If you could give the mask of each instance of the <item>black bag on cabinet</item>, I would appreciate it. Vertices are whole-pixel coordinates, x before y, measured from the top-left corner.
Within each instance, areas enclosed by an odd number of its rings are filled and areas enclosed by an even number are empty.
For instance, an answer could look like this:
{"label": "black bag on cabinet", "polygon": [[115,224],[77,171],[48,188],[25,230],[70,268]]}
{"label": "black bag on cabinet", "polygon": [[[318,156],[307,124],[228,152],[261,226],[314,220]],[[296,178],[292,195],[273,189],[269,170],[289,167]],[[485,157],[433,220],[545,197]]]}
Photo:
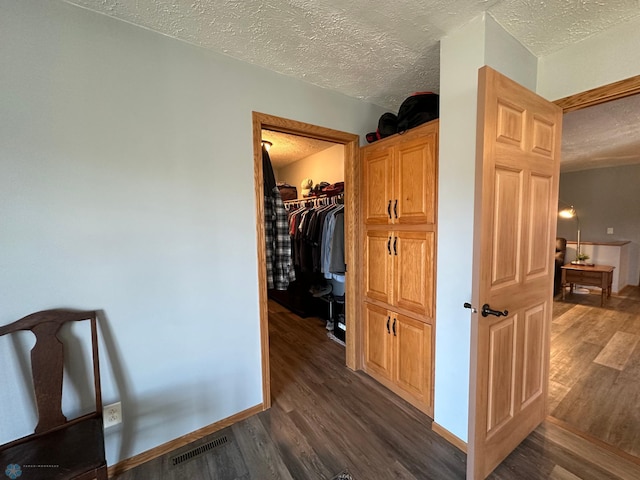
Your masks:
{"label": "black bag on cabinet", "polygon": [[369,143],[373,143],[375,141],[392,135],[398,132],[398,118],[394,113],[388,112],[381,115],[378,122],[378,127],[376,132],[371,132],[366,135],[366,138]]}
{"label": "black bag on cabinet", "polygon": [[420,125],[435,119],[439,117],[439,95],[431,92],[417,92],[405,99],[400,107],[397,118],[397,131],[402,132]]}

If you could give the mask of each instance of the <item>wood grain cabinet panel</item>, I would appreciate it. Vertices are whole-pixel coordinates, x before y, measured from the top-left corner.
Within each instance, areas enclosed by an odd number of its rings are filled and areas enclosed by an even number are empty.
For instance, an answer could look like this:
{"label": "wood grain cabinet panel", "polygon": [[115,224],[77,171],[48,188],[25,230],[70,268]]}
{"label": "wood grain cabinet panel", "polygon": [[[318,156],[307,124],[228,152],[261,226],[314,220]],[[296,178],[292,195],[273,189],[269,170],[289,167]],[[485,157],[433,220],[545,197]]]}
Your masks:
{"label": "wood grain cabinet panel", "polygon": [[396,135],[382,140],[363,149],[363,193],[364,221],[365,225],[404,224],[434,224],[436,217],[436,175],[438,139],[438,122],[434,121],[401,135]]}
{"label": "wood grain cabinet panel", "polygon": [[363,191],[363,206],[365,223],[369,225],[384,224],[392,223],[392,183],[393,179],[392,175],[393,153],[392,149],[376,149],[364,151],[363,174],[363,184],[365,187]]}
{"label": "wood grain cabinet panel", "polygon": [[432,328],[429,324],[398,314],[393,318],[392,331],[394,338],[394,378],[397,385],[425,405],[432,405],[431,394],[432,390],[431,379],[431,358]]}
{"label": "wood grain cabinet panel", "polygon": [[398,307],[433,319],[434,301],[435,236],[434,232],[395,231],[383,230],[370,230],[365,233],[364,258],[365,297],[383,302],[393,307]]}
{"label": "wood grain cabinet panel", "polygon": [[369,374],[426,413],[432,416],[432,346],[433,338],[431,325],[410,317],[376,305],[364,303],[365,333],[365,369]]}
{"label": "wood grain cabinet panel", "polygon": [[391,379],[393,371],[391,364],[393,358],[391,351],[392,343],[389,334],[391,330],[391,315],[386,309],[373,305],[365,304],[364,313],[364,328],[365,336],[364,341],[365,363],[368,371],[376,373],[386,379]]}
{"label": "wood grain cabinet panel", "polygon": [[361,182],[363,215],[361,224],[363,283],[361,303],[363,323],[363,360],[365,372],[429,415],[433,416],[433,354],[435,307],[435,277],[437,225],[436,217],[438,145],[438,120],[379,141],[362,149],[362,173]]}
{"label": "wood grain cabinet panel", "polygon": [[401,231],[395,232],[393,240],[394,266],[393,284],[394,290],[394,305],[433,319],[433,302],[435,294],[434,284],[435,280],[434,264],[435,236],[434,232],[426,232]]}
{"label": "wood grain cabinet panel", "polygon": [[364,271],[365,285],[364,292],[366,297],[380,301],[389,304],[392,302],[392,290],[391,286],[392,276],[392,266],[393,258],[391,254],[392,233],[388,231],[373,230],[366,232],[364,246]]}
{"label": "wood grain cabinet panel", "polygon": [[399,224],[435,224],[435,178],[433,174],[436,162],[437,130],[427,132],[423,136],[401,144],[396,148],[394,168],[394,194],[393,205],[394,209],[393,222]]}

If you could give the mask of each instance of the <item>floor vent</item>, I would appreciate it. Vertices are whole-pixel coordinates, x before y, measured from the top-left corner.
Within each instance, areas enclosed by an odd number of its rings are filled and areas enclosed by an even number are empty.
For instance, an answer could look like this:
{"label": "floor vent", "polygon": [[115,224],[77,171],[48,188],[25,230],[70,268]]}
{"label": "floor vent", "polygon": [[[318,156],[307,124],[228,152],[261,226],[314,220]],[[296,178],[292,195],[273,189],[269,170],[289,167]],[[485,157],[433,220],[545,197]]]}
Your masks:
{"label": "floor vent", "polygon": [[223,445],[227,444],[229,441],[226,436],[223,436],[218,438],[183,453],[170,458],[170,462],[171,466],[176,466],[183,463],[193,459],[205,453]]}

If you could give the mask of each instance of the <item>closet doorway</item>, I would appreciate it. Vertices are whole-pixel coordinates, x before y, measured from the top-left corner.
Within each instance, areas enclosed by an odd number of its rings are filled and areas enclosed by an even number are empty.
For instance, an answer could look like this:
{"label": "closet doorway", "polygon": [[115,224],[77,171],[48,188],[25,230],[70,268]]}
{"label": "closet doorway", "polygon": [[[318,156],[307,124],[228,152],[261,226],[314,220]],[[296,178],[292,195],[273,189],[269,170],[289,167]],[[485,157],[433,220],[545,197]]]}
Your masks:
{"label": "closet doorway", "polygon": [[256,203],[256,218],[260,321],[263,391],[263,409],[271,407],[268,319],[268,303],[266,263],[266,248],[264,214],[265,209],[263,188],[264,176],[262,160],[262,130],[299,136],[344,145],[344,195],[345,261],[347,268],[345,287],[345,297],[352,300],[345,303],[345,317],[350,320],[346,324],[346,345],[345,364],[352,369],[360,368],[360,352],[359,330],[356,320],[356,303],[353,299],[359,298],[357,291],[359,283],[357,268],[349,269],[349,265],[356,265],[357,254],[356,245],[358,219],[357,217],[359,165],[359,137],[356,135],[257,112],[253,112],[254,188]]}

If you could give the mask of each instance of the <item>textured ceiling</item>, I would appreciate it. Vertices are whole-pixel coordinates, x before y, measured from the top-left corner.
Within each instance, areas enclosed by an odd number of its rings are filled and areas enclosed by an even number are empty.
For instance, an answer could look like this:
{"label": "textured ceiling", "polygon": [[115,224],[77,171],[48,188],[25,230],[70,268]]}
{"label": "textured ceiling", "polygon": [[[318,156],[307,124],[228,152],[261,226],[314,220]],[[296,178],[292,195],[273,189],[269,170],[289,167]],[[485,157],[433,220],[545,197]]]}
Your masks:
{"label": "textured ceiling", "polygon": [[439,39],[486,11],[536,56],[542,56],[593,35],[607,28],[640,15],[639,0],[430,0],[398,0],[387,2],[374,2],[368,0],[87,0],[68,0],[72,3],[263,67],[397,111],[403,99],[415,91],[439,91]]}
{"label": "textured ceiling", "polygon": [[602,167],[603,165],[614,166],[640,163],[640,94],[564,114],[563,124],[562,171],[564,172]]}
{"label": "textured ceiling", "polygon": [[610,27],[640,16],[640,0],[397,0],[389,2],[374,2],[366,0],[63,0],[238,59],[382,106],[396,113],[403,99],[415,91],[439,91],[439,40],[485,11],[536,56],[543,56],[594,35]]}
{"label": "textured ceiling", "polygon": [[316,139],[266,130],[262,130],[262,139],[272,143],[269,152],[272,167],[276,170],[296,161],[306,158],[314,154],[322,151],[335,145],[334,143]]}

